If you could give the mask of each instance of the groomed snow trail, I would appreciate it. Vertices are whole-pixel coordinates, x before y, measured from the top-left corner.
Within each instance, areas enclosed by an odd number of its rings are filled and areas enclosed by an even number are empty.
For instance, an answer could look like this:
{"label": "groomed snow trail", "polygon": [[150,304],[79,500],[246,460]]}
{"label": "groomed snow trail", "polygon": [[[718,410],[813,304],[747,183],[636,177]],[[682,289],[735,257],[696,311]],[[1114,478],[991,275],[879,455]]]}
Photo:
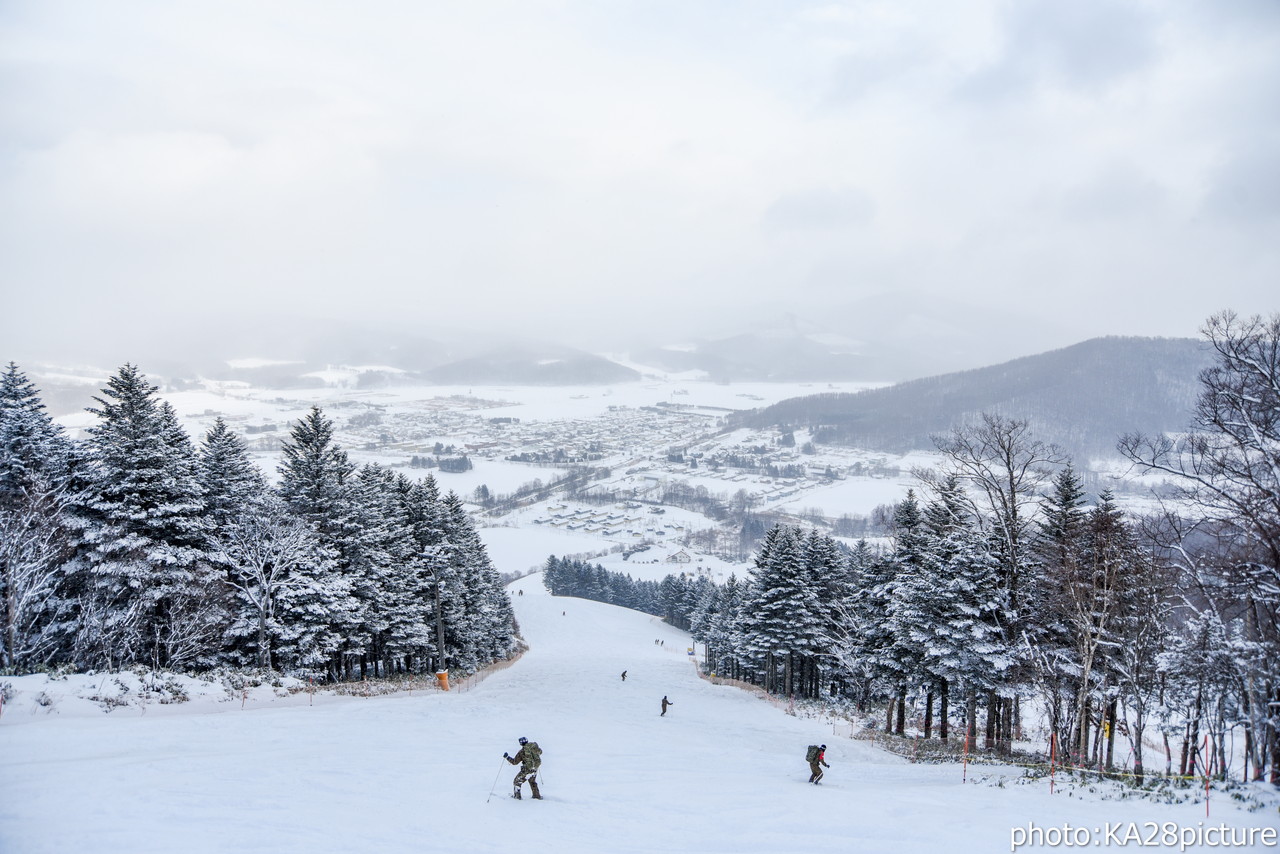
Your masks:
{"label": "groomed snow trail", "polygon": [[[1203,807],[1086,801],[1047,793],[1046,786],[962,786],[958,767],[912,765],[863,743],[834,737],[828,724],[795,718],[738,689],[711,685],[697,677],[686,653],[687,636],[648,616],[603,604],[546,596],[536,575],[514,584],[517,616],[532,648],[516,665],[494,674],[470,691],[341,701],[242,711],[232,702],[159,717],[128,708],[99,717],[0,723],[0,853],[48,852],[373,852],[700,852],[988,852],[1009,850],[1010,827],[1031,823],[1097,827],[1108,821],[1174,821],[1193,826],[1203,818]],[[543,748],[542,802],[509,798],[515,769],[501,760],[524,734]],[[830,768],[823,786],[807,785],[806,744],[827,742]],[[1267,826],[1275,816],[1229,812],[1225,804],[1215,818],[1239,826]],[[675,703],[664,718],[659,715],[664,694]]]}

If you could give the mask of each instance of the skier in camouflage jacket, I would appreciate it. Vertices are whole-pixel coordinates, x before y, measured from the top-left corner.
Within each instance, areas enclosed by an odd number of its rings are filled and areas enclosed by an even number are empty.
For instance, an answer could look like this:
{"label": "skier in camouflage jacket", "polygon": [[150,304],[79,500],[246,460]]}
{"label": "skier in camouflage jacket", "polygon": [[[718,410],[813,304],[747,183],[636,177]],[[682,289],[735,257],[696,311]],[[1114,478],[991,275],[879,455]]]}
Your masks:
{"label": "skier in camouflage jacket", "polygon": [[504,753],[504,757],[510,764],[523,766],[514,778],[514,798],[522,799],[521,790],[522,784],[528,779],[533,799],[542,799],[537,783],[536,776],[541,760],[541,751],[536,742],[530,742],[526,737],[522,737],[518,740],[521,746],[515,757]]}

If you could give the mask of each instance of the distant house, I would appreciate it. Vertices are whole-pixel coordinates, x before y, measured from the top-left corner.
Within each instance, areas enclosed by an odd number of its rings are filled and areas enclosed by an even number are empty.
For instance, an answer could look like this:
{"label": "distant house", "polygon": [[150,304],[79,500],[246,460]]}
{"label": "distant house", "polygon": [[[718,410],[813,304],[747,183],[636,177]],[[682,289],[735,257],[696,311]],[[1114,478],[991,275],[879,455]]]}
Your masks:
{"label": "distant house", "polygon": [[683,550],[679,550],[666,558],[666,563],[689,563],[693,559]]}

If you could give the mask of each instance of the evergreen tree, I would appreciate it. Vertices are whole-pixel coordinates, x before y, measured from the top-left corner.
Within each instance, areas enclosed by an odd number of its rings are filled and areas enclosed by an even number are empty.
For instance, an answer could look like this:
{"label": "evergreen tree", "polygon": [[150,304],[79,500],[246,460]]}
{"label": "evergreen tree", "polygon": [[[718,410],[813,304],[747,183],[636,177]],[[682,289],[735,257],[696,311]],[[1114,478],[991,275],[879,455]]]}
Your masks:
{"label": "evergreen tree", "polygon": [[796,657],[817,652],[822,628],[816,616],[817,607],[815,586],[808,575],[804,560],[803,536],[798,528],[780,527],[769,534],[757,557],[750,601],[744,617],[744,640],[747,654],[762,664],[765,690],[792,694]]}
{"label": "evergreen tree", "polygon": [[1033,545],[1038,571],[1028,580],[1027,619],[1024,638],[1029,650],[1030,675],[1041,692],[1049,718],[1051,732],[1064,734],[1074,723],[1080,671],[1070,619],[1072,609],[1071,582],[1079,573],[1084,556],[1088,513],[1083,486],[1072,465],[1068,464],[1054,477],[1051,491],[1044,501]]}
{"label": "evergreen tree", "polygon": [[250,457],[245,440],[228,427],[222,418],[218,416],[213,426],[206,434],[199,450],[198,480],[203,492],[207,517],[215,531],[247,512],[263,499],[266,491],[266,482],[261,471]]}
{"label": "evergreen tree", "polygon": [[80,660],[106,667],[145,661],[157,667],[199,662],[210,656],[211,637],[220,635],[226,619],[223,594],[209,560],[207,526],[196,469],[196,456],[171,407],[156,397],[157,390],[134,365],[126,364],[111,378],[92,412],[99,422],[88,429],[91,471],[80,511],[86,523],[80,558],[83,569],[78,646]]}
{"label": "evergreen tree", "polygon": [[47,414],[34,384],[11,362],[0,376],[0,506],[10,505],[20,501],[24,492],[30,492],[33,487],[55,487],[66,479],[73,462],[73,447],[60,428]]}
{"label": "evergreen tree", "polygon": [[330,662],[330,673],[351,675],[353,665],[364,655],[367,636],[360,631],[366,623],[359,551],[359,536],[352,479],[354,469],[345,452],[333,440],[333,425],[318,406],[296,423],[282,449],[279,492],[290,508],[315,529],[322,546],[336,555],[337,575],[325,580],[333,584],[324,596],[331,607],[323,633],[317,626],[314,633],[341,639]]}

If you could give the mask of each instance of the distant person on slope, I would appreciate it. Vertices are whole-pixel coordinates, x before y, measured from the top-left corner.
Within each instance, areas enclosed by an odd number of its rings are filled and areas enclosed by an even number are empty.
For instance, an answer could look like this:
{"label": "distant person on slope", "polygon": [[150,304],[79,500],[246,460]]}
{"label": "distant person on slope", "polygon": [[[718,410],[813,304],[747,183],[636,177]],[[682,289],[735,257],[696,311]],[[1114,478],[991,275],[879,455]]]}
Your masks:
{"label": "distant person on slope", "polygon": [[625,669],[621,674],[621,680],[625,682],[627,677],[627,672]]}
{"label": "distant person on slope", "polygon": [[514,787],[513,798],[522,800],[521,787],[527,778],[534,799],[542,799],[537,785],[536,776],[541,760],[541,751],[536,742],[531,742],[524,736],[519,738],[520,749],[514,757],[504,753],[504,758],[512,765],[521,764],[521,769],[514,778]]}
{"label": "distant person on slope", "polygon": [[664,716],[667,712],[668,706],[674,704],[673,702],[668,700],[667,696],[664,695],[661,701],[661,712],[660,716]]}
{"label": "distant person on slope", "polygon": [[824,773],[820,766],[828,768],[830,767],[824,760],[826,744],[820,745],[810,745],[807,751],[806,758],[809,763],[811,770],[811,776],[808,782],[818,784]]}

